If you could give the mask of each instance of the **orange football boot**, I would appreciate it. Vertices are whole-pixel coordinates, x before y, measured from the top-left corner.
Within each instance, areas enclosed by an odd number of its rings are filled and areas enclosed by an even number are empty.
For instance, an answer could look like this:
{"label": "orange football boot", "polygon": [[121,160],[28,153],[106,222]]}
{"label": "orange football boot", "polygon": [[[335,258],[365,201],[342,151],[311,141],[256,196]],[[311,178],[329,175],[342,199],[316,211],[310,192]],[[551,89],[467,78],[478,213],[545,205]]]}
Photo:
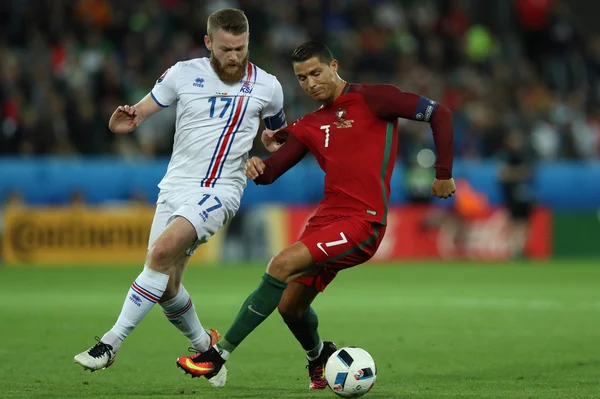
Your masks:
{"label": "orange football boot", "polygon": [[[225,385],[226,377],[226,369],[224,366],[224,361],[214,347],[221,337],[220,333],[216,329],[211,329],[207,331],[211,338],[211,346],[207,352],[201,353],[192,348],[188,349],[196,354],[189,356],[182,356],[178,358],[176,362],[178,367],[182,369],[186,374],[190,374],[192,378],[201,377],[207,378],[213,387],[221,387]],[[214,362],[203,360],[208,357],[214,358]]]}

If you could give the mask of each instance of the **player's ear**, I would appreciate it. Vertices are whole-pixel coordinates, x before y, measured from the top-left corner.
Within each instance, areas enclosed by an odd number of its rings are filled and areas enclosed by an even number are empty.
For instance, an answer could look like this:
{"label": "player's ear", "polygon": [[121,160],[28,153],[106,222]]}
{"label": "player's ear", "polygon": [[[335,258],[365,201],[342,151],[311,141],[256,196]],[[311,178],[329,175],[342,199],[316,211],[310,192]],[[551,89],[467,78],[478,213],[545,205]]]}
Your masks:
{"label": "player's ear", "polygon": [[210,51],[212,51],[212,44],[209,36],[207,35],[204,36],[204,41],[206,48]]}
{"label": "player's ear", "polygon": [[334,73],[337,73],[339,65],[338,66],[338,62],[335,58],[334,60],[332,60],[330,64],[330,68],[332,69]]}

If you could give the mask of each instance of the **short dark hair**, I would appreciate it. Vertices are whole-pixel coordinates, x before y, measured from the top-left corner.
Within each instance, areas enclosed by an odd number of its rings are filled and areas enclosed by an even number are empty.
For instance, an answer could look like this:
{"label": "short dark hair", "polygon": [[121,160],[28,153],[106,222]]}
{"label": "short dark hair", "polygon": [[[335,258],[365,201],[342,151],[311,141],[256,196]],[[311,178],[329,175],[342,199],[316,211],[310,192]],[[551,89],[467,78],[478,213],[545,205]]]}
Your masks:
{"label": "short dark hair", "polygon": [[320,42],[314,41],[308,41],[298,46],[293,52],[291,58],[293,62],[301,62],[309,60],[310,58],[317,57],[321,63],[330,64],[334,58],[329,48],[324,44]]}
{"label": "short dark hair", "polygon": [[249,32],[249,24],[247,18],[242,10],[233,8],[224,8],[214,12],[208,17],[207,26],[207,34],[212,39],[213,32],[219,29],[232,34],[237,35]]}

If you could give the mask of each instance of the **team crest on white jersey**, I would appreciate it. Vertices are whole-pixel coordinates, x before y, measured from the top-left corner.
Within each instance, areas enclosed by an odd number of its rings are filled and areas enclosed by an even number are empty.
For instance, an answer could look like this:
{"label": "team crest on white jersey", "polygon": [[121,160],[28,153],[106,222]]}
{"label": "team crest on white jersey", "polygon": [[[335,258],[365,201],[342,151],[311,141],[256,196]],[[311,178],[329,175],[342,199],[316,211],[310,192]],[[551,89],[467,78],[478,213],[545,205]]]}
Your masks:
{"label": "team crest on white jersey", "polygon": [[254,84],[250,84],[247,80],[246,82],[244,82],[240,90],[241,93],[246,94],[251,94],[254,87]]}

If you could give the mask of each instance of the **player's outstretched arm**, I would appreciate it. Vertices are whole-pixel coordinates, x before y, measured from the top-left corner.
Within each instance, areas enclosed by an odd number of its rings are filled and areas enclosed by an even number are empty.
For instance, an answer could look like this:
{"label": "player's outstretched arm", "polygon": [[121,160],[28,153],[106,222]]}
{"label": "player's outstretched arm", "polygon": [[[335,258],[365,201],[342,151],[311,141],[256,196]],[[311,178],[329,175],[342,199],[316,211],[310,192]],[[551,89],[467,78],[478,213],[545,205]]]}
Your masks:
{"label": "player's outstretched arm", "polygon": [[425,122],[429,122],[432,130],[437,156],[435,167],[436,171],[436,179],[432,187],[432,195],[442,198],[451,197],[455,191],[455,186],[452,177],[453,155],[453,129],[451,113],[449,109],[438,103],[417,94],[403,91],[392,85],[365,85],[360,88],[370,109],[380,118],[388,120],[401,118]]}
{"label": "player's outstretched arm", "polygon": [[127,105],[118,106],[112,115],[109,121],[109,129],[115,133],[128,133],[134,130],[146,119],[163,108],[157,104],[150,94],[148,94],[139,102],[133,106]]}
{"label": "player's outstretched arm", "polygon": [[288,170],[297,164],[306,154],[310,150],[304,144],[290,133],[287,139],[274,154],[263,161],[257,157],[253,157],[246,162],[246,176],[257,184],[262,185],[268,185],[275,181]]}

